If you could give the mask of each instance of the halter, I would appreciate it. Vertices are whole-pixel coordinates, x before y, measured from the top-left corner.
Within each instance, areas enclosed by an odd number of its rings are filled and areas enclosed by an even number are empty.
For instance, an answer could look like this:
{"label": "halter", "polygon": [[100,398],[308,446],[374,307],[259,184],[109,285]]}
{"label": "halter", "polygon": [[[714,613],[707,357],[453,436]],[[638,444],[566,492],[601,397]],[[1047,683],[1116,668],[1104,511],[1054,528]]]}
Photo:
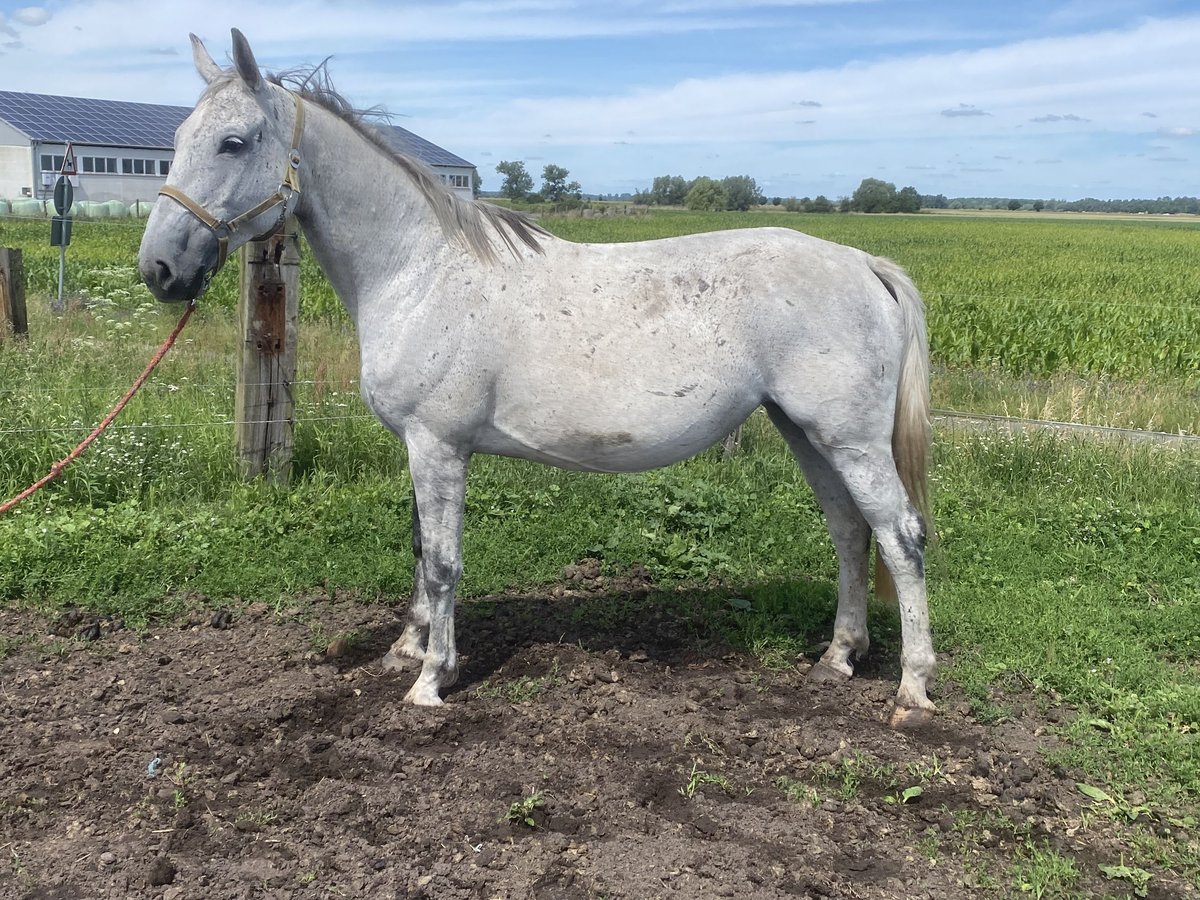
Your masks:
{"label": "halter", "polygon": [[216,265],[207,275],[206,282],[222,268],[227,258],[230,239],[245,223],[254,219],[276,206],[281,206],[279,220],[272,228],[252,239],[263,240],[277,233],[282,229],[288,213],[287,205],[291,199],[300,193],[298,173],[301,158],[299,149],[304,125],[304,105],[300,96],[289,90],[295,102],[296,113],[291,145],[280,186],[274,193],[252,208],[227,221],[217,219],[202,206],[177,188],[165,184],[157,193],[178,203],[215,234],[218,244],[218,259]]}

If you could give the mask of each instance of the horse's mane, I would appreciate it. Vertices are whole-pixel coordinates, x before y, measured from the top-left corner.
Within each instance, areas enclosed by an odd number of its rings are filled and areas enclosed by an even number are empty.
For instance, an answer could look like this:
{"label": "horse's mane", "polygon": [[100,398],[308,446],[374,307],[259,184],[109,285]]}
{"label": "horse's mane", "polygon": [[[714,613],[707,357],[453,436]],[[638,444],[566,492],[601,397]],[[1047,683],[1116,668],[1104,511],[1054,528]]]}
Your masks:
{"label": "horse's mane", "polygon": [[267,80],[288,90],[330,112],[348,124],[405,172],[435,213],[446,235],[461,239],[476,256],[485,261],[494,261],[497,253],[493,238],[497,236],[515,256],[521,244],[539,253],[545,252],[540,239],[549,233],[523,213],[473,199],[465,200],[446,186],[432,169],[415,157],[393,148],[378,129],[366,121],[367,116],[384,117],[381,109],[358,110],[332,86],[326,60],[319,64],[295,68],[279,73],[266,73]]}

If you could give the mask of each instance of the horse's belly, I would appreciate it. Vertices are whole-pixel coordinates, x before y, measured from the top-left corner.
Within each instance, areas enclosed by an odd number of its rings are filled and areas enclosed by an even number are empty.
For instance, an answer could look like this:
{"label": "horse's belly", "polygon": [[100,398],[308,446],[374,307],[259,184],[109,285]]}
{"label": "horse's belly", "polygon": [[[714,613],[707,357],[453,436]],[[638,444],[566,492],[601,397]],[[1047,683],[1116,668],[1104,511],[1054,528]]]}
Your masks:
{"label": "horse's belly", "polygon": [[687,401],[687,397],[657,398],[660,402],[643,402],[623,408],[600,400],[587,400],[570,407],[550,401],[538,405],[525,403],[499,408],[494,425],[479,447],[480,451],[535,460],[564,468],[601,472],[635,472],[661,467],[692,457],[728,435],[758,404],[758,397],[711,397]]}

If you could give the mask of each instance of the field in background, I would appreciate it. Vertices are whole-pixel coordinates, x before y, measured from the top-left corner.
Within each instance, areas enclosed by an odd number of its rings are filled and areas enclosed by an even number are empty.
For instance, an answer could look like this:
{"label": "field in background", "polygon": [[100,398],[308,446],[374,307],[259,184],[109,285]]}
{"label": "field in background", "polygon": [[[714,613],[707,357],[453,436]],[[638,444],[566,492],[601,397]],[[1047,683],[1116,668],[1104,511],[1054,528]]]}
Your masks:
{"label": "field in background", "polygon": [[[962,216],[853,216],[779,213],[704,213],[656,211],[635,217],[547,218],[543,223],[557,235],[576,241],[628,241],[733,227],[786,226],[895,259],[907,268],[926,298],[935,378],[935,404],[945,408],[1174,432],[1200,433],[1200,340],[1200,267],[1194,265],[1200,222],[1170,218]],[[132,268],[142,227],[140,223],[78,222],[69,256],[68,291],[111,298],[124,307],[147,299]],[[57,252],[48,246],[46,222],[0,221],[0,244],[24,247],[31,291],[53,292],[56,284]],[[302,264],[302,315],[309,321],[345,322],[342,308],[308,254]],[[232,267],[215,279],[204,307],[231,310],[236,302],[236,275]]]}
{"label": "field in background", "polygon": [[[1193,808],[1199,797],[1200,671],[1200,455],[1191,450],[1100,444],[1045,435],[971,434],[940,430],[935,473],[939,543],[929,559],[935,639],[978,716],[998,723],[1013,713],[1003,696],[1025,691],[1036,703],[1077,705],[1064,757],[1117,797],[1136,788],[1156,810]],[[319,274],[306,258],[298,392],[296,479],[285,489],[237,482],[231,452],[234,272],[223,273],[175,350],[115,428],[53,486],[0,522],[0,602],[49,610],[77,606],[123,615],[132,623],[171,613],[195,596],[217,605],[259,599],[284,608],[347,593],[365,600],[398,603],[411,586],[408,483],[402,447],[367,414],[357,395],[357,355],[351,331]],[[1200,273],[1190,262],[1199,236],[1191,223],[1053,222],[956,218],[663,213],[629,219],[553,219],[546,226],[572,240],[636,239],[717,227],[785,223],[898,260],[909,268],[929,303],[940,406],[1197,431]],[[465,596],[557,581],[565,565],[592,555],[612,574],[643,563],[664,588],[685,581],[737,586],[750,603],[731,609],[720,600],[697,614],[769,665],[786,665],[831,621],[836,569],[817,506],[782,444],[759,416],[748,427],[742,454],[728,462],[715,450],[668,470],[627,477],[584,476],[496,458],[474,461],[468,499]],[[2,221],[0,244],[24,248],[30,282],[31,342],[0,347],[0,495],[9,496],[40,475],[82,436],[125,388],[180,312],[153,304],[131,270],[141,226],[78,223],[69,257],[68,292],[85,300],[56,313],[48,303],[58,264],[44,225]],[[895,654],[894,621],[880,609],[872,615],[885,653]],[[1200,878],[1200,858],[1164,862]],[[1144,853],[1165,854],[1148,826]]]}
{"label": "field in background", "polygon": [[[546,218],[544,225],[569,240],[606,242],[651,239],[723,228],[786,226],[896,260],[906,267],[927,299],[933,356],[943,365],[997,366],[1011,373],[1042,375],[1063,372],[1131,377],[1192,375],[1200,366],[1200,344],[1191,339],[1200,325],[1200,268],[1193,264],[1200,222],[1170,219],[1036,219],[993,216],[866,216],[662,211],[636,217]],[[70,252],[69,287],[90,289],[87,272],[112,265],[133,264],[142,224],[80,221]],[[46,223],[9,220],[0,225],[3,244],[24,247],[31,290],[51,291],[56,283],[57,252],[46,244]],[[341,317],[340,305],[309,258],[303,268],[304,313],[308,318]],[[235,275],[231,268],[216,280],[205,303],[230,308],[235,304]]]}

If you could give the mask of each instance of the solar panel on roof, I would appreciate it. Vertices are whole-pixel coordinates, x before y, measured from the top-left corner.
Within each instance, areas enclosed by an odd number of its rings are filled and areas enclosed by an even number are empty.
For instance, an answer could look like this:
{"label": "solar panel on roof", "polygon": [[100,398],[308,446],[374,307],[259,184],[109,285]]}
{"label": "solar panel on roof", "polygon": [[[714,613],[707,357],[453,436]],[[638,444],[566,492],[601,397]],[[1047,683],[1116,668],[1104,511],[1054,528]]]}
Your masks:
{"label": "solar panel on roof", "polygon": [[379,129],[385,138],[394,149],[413,155],[430,165],[454,166],[472,168],[471,163],[404,128],[394,125],[381,125]]}
{"label": "solar panel on roof", "polygon": [[122,146],[168,149],[172,148],[174,131],[191,111],[186,107],[122,102],[5,91],[0,91],[0,117],[33,140],[58,142],[75,141]]}
{"label": "solar panel on roof", "polygon": [[[188,107],[35,94],[0,90],[0,118],[27,135],[31,140],[60,143],[75,142],[125,147],[173,149],[175,131],[192,110]],[[387,141],[396,149],[414,156],[429,165],[472,167],[471,163],[399,126],[381,125],[380,130]]]}

